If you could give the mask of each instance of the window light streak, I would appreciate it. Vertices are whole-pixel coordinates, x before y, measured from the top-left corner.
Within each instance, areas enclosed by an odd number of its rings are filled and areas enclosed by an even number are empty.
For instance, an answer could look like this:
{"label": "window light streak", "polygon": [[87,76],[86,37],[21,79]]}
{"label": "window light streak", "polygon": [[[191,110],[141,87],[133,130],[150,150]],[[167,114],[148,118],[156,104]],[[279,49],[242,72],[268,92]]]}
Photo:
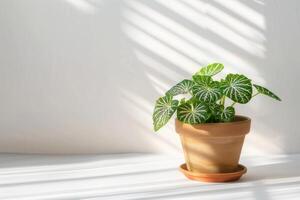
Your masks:
{"label": "window light streak", "polygon": [[255,43],[246,39],[222,24],[212,19],[212,18],[202,14],[193,10],[176,0],[173,0],[171,5],[168,1],[163,0],[156,0],[156,3],[157,2],[169,9],[173,11],[187,20],[204,29],[210,31],[229,42],[251,54],[260,57],[264,57],[264,55],[265,49],[263,45]]}
{"label": "window light streak", "polygon": [[80,10],[88,14],[93,14],[97,11],[96,10],[95,6],[94,6],[86,0],[64,0],[67,2],[79,10]]}
{"label": "window light streak", "polygon": [[260,0],[254,0],[255,3],[256,1],[256,3],[261,5],[265,5],[265,1],[264,3],[263,0],[262,1]]}
{"label": "window light streak", "polygon": [[[211,199],[215,198],[220,199],[261,199],[267,195],[273,199],[293,199],[297,200],[300,194],[300,187],[299,183],[300,179],[296,162],[298,163],[300,157],[278,157],[274,156],[260,158],[259,165],[257,165],[257,157],[253,157],[252,164],[249,159],[245,159],[248,164],[250,177],[246,177],[237,183],[227,184],[200,184],[197,182],[190,181],[183,177],[174,166],[176,166],[182,161],[182,157],[171,157],[142,154],[134,158],[128,157],[122,158],[118,157],[114,159],[100,156],[88,156],[89,160],[97,163],[99,173],[108,174],[106,178],[100,177],[81,179],[77,181],[71,181],[65,180],[54,182],[48,182],[33,184],[14,185],[10,187],[1,188],[1,199],[28,199],[32,200],[37,199],[93,199],[97,199],[101,198],[108,199],[142,199],[146,198],[181,199],[188,196],[194,199],[200,198]],[[29,177],[25,173],[18,176],[7,177],[6,179],[25,180]],[[78,161],[71,159],[70,170],[72,170],[72,165],[81,165],[85,166],[86,161]],[[63,164],[51,162],[54,168],[59,168]],[[20,165],[25,162],[14,161],[9,165]],[[0,173],[4,173],[10,168],[2,168]],[[122,176],[108,176],[119,174],[120,170],[123,174]],[[64,161],[69,163],[69,156],[66,156]],[[64,177],[64,174],[54,175],[59,178]],[[45,165],[40,169],[47,169],[50,167]],[[107,168],[101,168],[102,165],[113,167]],[[20,167],[21,170],[25,170],[28,166]],[[124,165],[119,165],[115,163],[122,163],[126,165],[124,170]],[[50,176],[41,176],[46,180]],[[140,173],[130,173],[137,170]],[[280,170],[283,166],[285,170]],[[250,179],[253,175],[254,179]]]}
{"label": "window light streak", "polygon": [[180,74],[159,62],[155,59],[145,54],[138,50],[135,50],[134,52],[138,60],[145,65],[150,68],[156,71],[173,80],[178,80],[183,79],[182,74]]}
{"label": "window light streak", "polygon": [[169,85],[163,82],[158,78],[156,76],[149,73],[146,74],[146,75],[149,79],[153,86],[159,94],[163,95],[166,91],[170,88]]}
{"label": "window light streak", "polygon": [[199,0],[180,0],[183,2],[191,6],[191,7],[196,9],[202,13],[213,17],[233,29],[240,34],[241,34],[256,42],[262,42],[266,40],[264,35],[261,32],[254,28],[248,25],[234,17],[233,17],[220,9],[209,4],[210,3],[205,3]]}
{"label": "window light streak", "polygon": [[[219,60],[223,60],[230,65],[234,66],[235,71],[244,73],[245,72],[258,76],[259,75],[256,69],[252,67],[252,64],[243,59],[222,47],[222,46],[216,44],[202,37],[195,32],[185,27],[172,19],[171,19],[149,7],[137,1],[129,1],[127,5],[132,9],[133,9],[137,12],[146,16],[162,26],[166,27],[166,28],[174,33],[178,34],[179,36],[211,54],[214,57]],[[236,63],[240,64],[236,66]]]}
{"label": "window light streak", "polygon": [[141,46],[154,53],[158,55],[164,59],[190,73],[194,73],[198,68],[199,64],[191,60],[180,54],[158,41],[154,38],[148,35],[129,24],[124,22],[123,25],[123,29],[129,38],[134,41]]}
{"label": "window light streak", "polygon": [[128,11],[124,12],[125,16],[128,20],[130,22],[134,24],[141,29],[152,36],[162,41],[173,48],[182,53],[186,55],[200,63],[206,63],[213,59],[212,58],[198,48],[186,42],[179,37],[167,30],[167,29],[157,25],[149,20],[134,12],[127,10]]}
{"label": "window light streak", "polygon": [[223,0],[213,0],[216,2],[226,8],[230,10],[241,17],[245,19],[254,25],[258,27],[263,30],[267,29],[266,28],[266,24],[264,16],[253,9],[247,6],[236,0],[225,1]]}
{"label": "window light streak", "polygon": [[[39,184],[42,182],[56,182],[54,181],[60,182],[64,181],[66,182],[70,181],[74,181],[82,179],[96,179],[105,178],[109,176],[117,176],[128,175],[137,173],[145,171],[158,171],[166,168],[167,162],[164,166],[159,166],[155,169],[151,168],[150,166],[146,166],[141,162],[134,165],[141,170],[137,170],[131,167],[133,166],[129,164],[124,164],[121,168],[117,165],[114,165],[102,167],[101,166],[89,169],[85,169],[77,170],[71,169],[64,171],[53,171],[52,173],[48,173],[45,177],[45,173],[37,174],[39,173],[31,174],[21,174],[15,175],[1,176],[0,184],[1,186],[6,185],[12,186],[15,184]],[[23,175],[27,177],[26,179],[22,179]],[[174,166],[168,166],[168,168]],[[139,166],[143,165],[143,167]],[[119,168],[119,170],[115,169]]]}
{"label": "window light streak", "polygon": [[124,98],[129,100],[132,104],[132,105],[136,105],[143,109],[144,113],[149,115],[151,113],[152,115],[153,107],[152,102],[147,101],[146,99],[141,96],[135,94],[135,93],[128,90],[121,90],[122,95]]}

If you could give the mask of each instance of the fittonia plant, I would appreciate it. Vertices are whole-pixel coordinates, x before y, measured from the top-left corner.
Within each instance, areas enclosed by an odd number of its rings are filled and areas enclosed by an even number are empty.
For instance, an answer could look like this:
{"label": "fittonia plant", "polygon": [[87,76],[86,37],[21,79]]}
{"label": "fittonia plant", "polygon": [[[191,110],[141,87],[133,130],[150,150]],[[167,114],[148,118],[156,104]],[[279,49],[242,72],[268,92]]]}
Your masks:
{"label": "fittonia plant", "polygon": [[[156,103],[153,115],[154,130],[157,131],[166,124],[177,110],[177,119],[185,123],[192,124],[208,123],[227,122],[233,121],[235,116],[235,110],[234,106],[236,103],[245,104],[249,102],[253,97],[259,94],[266,95],[276,100],[281,101],[280,98],[269,90],[261,86],[252,83],[250,79],[243,75],[239,74],[228,74],[225,78],[215,82],[212,77],[222,71],[224,67],[223,64],[218,63],[214,63],[200,69],[192,78],[192,80],[185,79],[174,86],[166,92],[165,96],[159,98]],[[189,99],[182,98],[180,101],[173,98],[178,95],[188,95]],[[227,107],[225,103],[227,97],[231,100],[231,104]]]}

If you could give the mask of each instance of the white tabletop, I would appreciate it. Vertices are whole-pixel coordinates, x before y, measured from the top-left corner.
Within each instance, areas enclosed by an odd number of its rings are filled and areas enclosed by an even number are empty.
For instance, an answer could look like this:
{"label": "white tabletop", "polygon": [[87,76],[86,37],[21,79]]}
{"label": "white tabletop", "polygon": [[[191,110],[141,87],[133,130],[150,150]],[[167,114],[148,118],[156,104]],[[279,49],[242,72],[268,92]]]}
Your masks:
{"label": "white tabletop", "polygon": [[143,154],[86,155],[76,156],[52,156],[30,155],[0,154],[0,199],[22,200],[49,199],[95,199],[114,200],[133,199],[140,200],[157,199],[182,200],[199,199],[204,200],[208,199],[227,200],[233,200],[237,199],[248,200],[300,200],[300,155],[263,157],[252,157],[242,158],[241,163],[248,167],[248,172],[242,179],[237,182],[231,183],[204,183],[188,180],[178,171],[178,167],[183,161],[181,157],[161,155]]}

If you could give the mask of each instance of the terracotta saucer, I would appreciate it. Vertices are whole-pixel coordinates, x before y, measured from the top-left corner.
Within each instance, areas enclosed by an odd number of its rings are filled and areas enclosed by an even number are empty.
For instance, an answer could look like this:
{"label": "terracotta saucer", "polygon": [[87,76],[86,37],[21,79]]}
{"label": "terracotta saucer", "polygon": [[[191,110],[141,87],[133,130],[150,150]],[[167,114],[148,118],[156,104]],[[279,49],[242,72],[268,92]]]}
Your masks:
{"label": "terracotta saucer", "polygon": [[215,173],[211,174],[205,173],[200,173],[188,171],[185,163],[181,165],[179,169],[186,177],[192,180],[208,182],[228,182],[235,181],[239,180],[241,176],[247,172],[247,168],[244,166],[240,164],[239,164],[236,172],[224,173]]}

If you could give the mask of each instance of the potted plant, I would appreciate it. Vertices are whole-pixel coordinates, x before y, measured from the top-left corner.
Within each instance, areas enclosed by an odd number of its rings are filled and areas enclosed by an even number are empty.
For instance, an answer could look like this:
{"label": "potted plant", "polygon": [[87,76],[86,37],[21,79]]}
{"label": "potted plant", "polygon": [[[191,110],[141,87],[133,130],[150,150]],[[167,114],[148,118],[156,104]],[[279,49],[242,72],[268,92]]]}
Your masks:
{"label": "potted plant", "polygon": [[[175,120],[176,130],[180,137],[184,153],[186,163],[181,165],[180,169],[188,178],[198,180],[218,182],[238,180],[246,171],[246,168],[238,163],[245,136],[250,130],[251,119],[244,116],[236,115],[234,106],[236,103],[243,104],[248,103],[251,99],[259,94],[268,96],[276,100],[281,101],[279,97],[269,90],[264,87],[252,83],[250,79],[241,74],[229,74],[223,79],[219,81],[213,80],[213,76],[222,71],[224,67],[222,63],[214,63],[200,69],[200,70],[193,75],[191,80],[186,79],[178,83],[165,93],[165,96],[159,98],[156,102],[153,115],[154,130],[157,131],[168,122],[175,112],[177,116]],[[185,98],[177,99],[178,95],[180,96],[185,95]]]}

